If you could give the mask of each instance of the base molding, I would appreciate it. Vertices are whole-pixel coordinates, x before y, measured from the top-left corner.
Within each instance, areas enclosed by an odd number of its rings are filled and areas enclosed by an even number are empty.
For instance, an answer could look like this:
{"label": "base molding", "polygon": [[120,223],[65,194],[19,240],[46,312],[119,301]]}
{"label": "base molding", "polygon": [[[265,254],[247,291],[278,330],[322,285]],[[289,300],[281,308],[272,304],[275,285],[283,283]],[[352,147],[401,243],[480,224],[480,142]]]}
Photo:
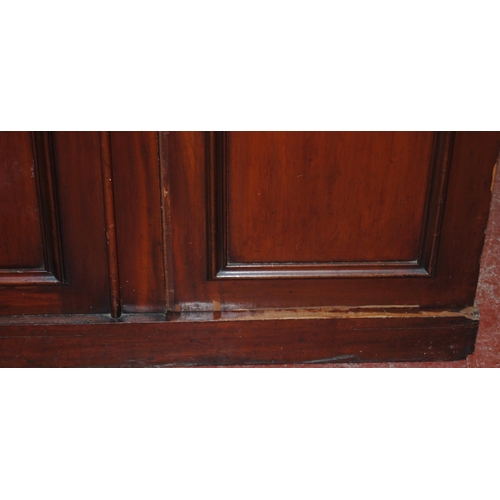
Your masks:
{"label": "base molding", "polygon": [[463,359],[473,352],[479,324],[479,320],[468,312],[428,311],[424,313],[369,314],[370,312],[342,314],[299,316],[265,314],[258,316],[218,313],[184,314],[167,317],[163,315],[124,315],[118,321],[102,315],[26,316],[0,318],[0,367],[104,367],[217,366],[304,363],[308,364],[342,362],[453,361]]}

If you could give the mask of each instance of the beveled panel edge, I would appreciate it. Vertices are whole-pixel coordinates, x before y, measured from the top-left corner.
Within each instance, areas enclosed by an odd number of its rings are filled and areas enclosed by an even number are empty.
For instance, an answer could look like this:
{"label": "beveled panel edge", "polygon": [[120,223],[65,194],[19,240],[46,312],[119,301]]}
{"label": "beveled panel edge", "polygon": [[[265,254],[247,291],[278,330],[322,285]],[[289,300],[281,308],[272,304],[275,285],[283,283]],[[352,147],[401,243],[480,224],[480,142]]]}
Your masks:
{"label": "beveled panel edge", "polygon": [[53,274],[46,270],[40,269],[41,270],[26,269],[8,270],[2,269],[0,272],[0,286],[39,285],[60,285],[62,284]]}
{"label": "beveled panel edge", "polygon": [[206,132],[206,150],[207,194],[207,198],[209,206],[207,212],[208,219],[207,224],[208,243],[207,247],[208,253],[207,257],[208,267],[208,279],[217,279],[220,271],[227,267],[227,207],[226,203],[227,195],[227,185],[226,178],[228,137],[226,132]]}
{"label": "beveled panel edge", "polygon": [[455,132],[436,132],[434,148],[432,159],[431,173],[428,184],[423,226],[421,240],[421,247],[419,257],[419,262],[428,272],[430,277],[434,277],[436,273],[437,259],[437,254],[445,204],[455,135]]}
{"label": "beveled panel edge", "polygon": [[298,265],[294,263],[288,264],[248,264],[230,263],[216,273],[216,279],[277,278],[333,278],[396,277],[430,276],[427,270],[414,261],[406,262],[376,262],[372,263],[360,262],[317,264],[311,263]]}
{"label": "beveled panel edge", "polygon": [[208,280],[230,279],[309,278],[366,278],[389,277],[435,277],[437,253],[454,139],[455,132],[436,132],[431,157],[431,166],[426,197],[422,227],[421,241],[418,261],[355,262],[305,263],[238,263],[228,262],[227,233],[227,162],[229,142],[227,132],[206,132],[207,201],[209,206],[207,226],[208,246]]}
{"label": "beveled panel edge", "polygon": [[52,133],[48,132],[32,132],[32,140],[35,164],[34,170],[37,181],[37,193],[40,210],[42,216],[41,221],[41,229],[43,241],[43,250],[44,254],[45,270],[52,275],[57,282],[61,284],[66,283],[59,218],[57,196],[57,188],[53,149],[53,140]]}

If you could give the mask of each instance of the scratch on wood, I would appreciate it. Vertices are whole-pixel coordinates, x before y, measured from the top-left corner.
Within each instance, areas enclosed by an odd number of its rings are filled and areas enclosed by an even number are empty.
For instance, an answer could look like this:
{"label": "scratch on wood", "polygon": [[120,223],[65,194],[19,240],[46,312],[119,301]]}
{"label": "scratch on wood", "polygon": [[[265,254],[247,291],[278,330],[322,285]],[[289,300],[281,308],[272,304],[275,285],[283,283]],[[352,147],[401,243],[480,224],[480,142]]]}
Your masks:
{"label": "scratch on wood", "polygon": [[334,357],[315,360],[308,361],[304,361],[301,363],[305,364],[324,363],[325,363],[337,361],[342,360],[350,360],[357,361],[357,357],[354,355],[339,355],[341,356],[336,356]]}

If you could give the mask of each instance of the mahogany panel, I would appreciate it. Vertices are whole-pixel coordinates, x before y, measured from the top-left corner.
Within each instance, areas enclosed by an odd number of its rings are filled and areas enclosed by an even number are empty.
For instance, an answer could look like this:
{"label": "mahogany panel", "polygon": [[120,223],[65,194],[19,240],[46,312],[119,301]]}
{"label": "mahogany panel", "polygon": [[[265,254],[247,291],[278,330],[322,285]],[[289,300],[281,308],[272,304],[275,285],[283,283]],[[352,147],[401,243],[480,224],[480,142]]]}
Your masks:
{"label": "mahogany panel", "polygon": [[[4,237],[0,243],[0,281],[0,285],[35,285],[52,284],[64,281],[64,276],[59,228],[51,135],[45,132],[2,132],[0,137],[1,168],[0,173],[0,231]],[[31,259],[36,255],[35,261]]]}
{"label": "mahogany panel", "polygon": [[412,261],[418,258],[433,139],[433,133],[293,132],[229,132],[227,136],[227,203],[228,261],[246,263]]}
{"label": "mahogany panel", "polygon": [[[214,279],[214,255],[219,247],[213,245],[213,234],[220,234],[212,214],[222,214],[220,199],[212,196],[213,186],[217,184],[210,167],[220,153],[202,132],[175,132],[162,136],[168,156],[169,171],[168,186],[171,220],[170,229],[172,253],[172,309],[188,311],[205,310],[235,310],[242,309],[385,305],[424,307],[461,308],[473,305],[480,256],[489,207],[491,175],[500,146],[500,133],[456,133],[448,151],[444,148],[436,156],[441,167],[436,169],[426,196],[428,200],[437,199],[437,209],[419,217],[430,230],[430,239],[422,244],[422,266],[429,271],[422,275],[406,276],[401,275],[346,277],[341,276],[316,279],[298,277],[257,279]],[[262,245],[269,249],[275,240],[274,232],[259,232]],[[448,175],[441,175],[447,167]]]}
{"label": "mahogany panel", "polygon": [[39,208],[35,172],[37,167],[33,139],[31,132],[0,132],[0,235],[0,269],[44,269],[44,264],[42,231],[42,219]]}
{"label": "mahogany panel", "polygon": [[444,199],[453,133],[293,132],[232,132],[209,134],[211,207],[211,278],[250,278],[392,276],[430,275],[433,271],[442,203]]}
{"label": "mahogany panel", "polygon": [[[52,134],[34,133],[35,154],[31,149],[30,155],[36,155],[39,174],[38,182],[40,214],[37,221],[45,228],[41,237],[43,241],[45,268],[25,272],[25,279],[3,282],[0,287],[0,314],[50,314],[73,313],[104,313],[110,310],[103,195],[102,173],[99,134],[82,132],[57,132]],[[19,149],[14,153],[23,158],[26,152]],[[5,189],[1,189],[1,196],[5,196]]]}

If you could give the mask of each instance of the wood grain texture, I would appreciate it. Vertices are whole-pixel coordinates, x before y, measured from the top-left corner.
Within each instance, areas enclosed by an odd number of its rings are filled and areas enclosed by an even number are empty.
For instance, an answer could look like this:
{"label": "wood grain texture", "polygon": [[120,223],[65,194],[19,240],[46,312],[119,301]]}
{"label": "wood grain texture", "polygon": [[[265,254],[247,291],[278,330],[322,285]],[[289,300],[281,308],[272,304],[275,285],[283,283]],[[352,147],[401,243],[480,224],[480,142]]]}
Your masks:
{"label": "wood grain texture", "polygon": [[160,189],[160,172],[158,134],[154,132],[111,132],[110,137],[111,144],[114,196],[116,211],[116,228],[118,248],[118,261],[120,280],[121,310],[126,313],[166,312],[165,275],[163,251],[162,200]]}
{"label": "wood grain texture", "polygon": [[403,276],[429,276],[433,274],[441,219],[448,175],[453,133],[283,133],[212,133],[208,134],[207,154],[209,159],[210,213],[209,231],[210,269],[212,279],[237,278],[301,278]]}
{"label": "wood grain texture", "polygon": [[80,318],[77,324],[75,320],[35,318],[28,324],[3,324],[0,330],[0,366],[7,367],[96,366],[123,367],[269,364],[380,361],[420,361],[464,359],[473,350],[478,322],[464,317],[410,318],[385,318],[234,321],[207,320],[199,321],[165,321],[163,316],[150,314],[145,317],[122,316],[120,321],[111,322],[105,318],[96,316]]}
{"label": "wood grain texture", "polygon": [[[28,268],[5,267],[1,274],[17,272],[16,281],[0,283],[0,366],[163,366],[462,360],[473,350],[479,320],[472,311],[489,206],[492,169],[500,148],[500,133],[300,133],[110,132],[61,132],[18,136],[18,148],[8,149],[9,174],[0,172],[0,195],[7,189],[1,181],[19,174],[16,186],[23,203],[7,192],[22,220],[23,211],[36,215],[31,221],[38,234],[5,222],[7,238],[34,247],[16,256],[10,244],[0,245],[0,266],[25,265],[8,259],[23,258]],[[10,212],[0,198],[0,214]],[[21,172],[14,172],[18,160]]]}
{"label": "wood grain texture", "polygon": [[[52,240],[52,257],[48,253],[47,266],[50,272],[48,277],[41,276],[39,270],[30,271],[25,282],[0,285],[0,315],[25,314],[104,313],[109,311],[109,296],[103,195],[99,137],[99,133],[69,132],[58,132],[50,135],[42,134],[36,137],[36,152],[38,164],[50,161],[50,175],[39,179],[41,214],[39,221],[50,230],[44,236],[48,248]],[[22,151],[14,150],[15,155],[22,159],[25,152],[23,147]],[[48,168],[41,167],[41,172],[49,172]],[[46,286],[47,280],[51,286]]]}
{"label": "wood grain texture", "polygon": [[223,173],[226,179],[227,203],[228,261],[246,263],[289,263],[416,261],[419,253],[424,207],[432,154],[433,133],[295,132],[232,132],[227,134],[227,166]]}
{"label": "wood grain texture", "polygon": [[171,196],[170,191],[171,187],[170,178],[170,155],[169,151],[170,145],[169,136],[169,132],[160,132],[158,137],[159,143],[160,177],[160,186],[162,201],[161,205],[162,213],[163,260],[164,264],[165,302],[165,310],[168,311],[172,310],[174,306],[174,295],[175,285],[173,267],[173,254],[172,223]]}
{"label": "wood grain texture", "polygon": [[64,281],[59,224],[57,213],[57,200],[52,153],[51,134],[43,132],[1,132],[0,137],[0,221],[0,268],[0,285],[36,285],[53,284]]}
{"label": "wood grain texture", "polygon": [[37,200],[37,187],[34,169],[36,168],[31,134],[27,132],[1,132],[0,137],[0,227],[0,267],[4,269],[40,269],[44,266],[41,227],[41,217]]}
{"label": "wood grain texture", "polygon": [[[324,278],[320,280],[293,278],[286,279],[246,280],[233,276],[226,280],[210,280],[218,268],[214,263],[220,241],[214,245],[212,235],[219,232],[211,214],[224,214],[224,205],[211,198],[212,185],[226,191],[219,178],[210,171],[210,165],[222,154],[202,132],[176,132],[169,135],[170,158],[169,169],[172,220],[171,227],[173,255],[174,310],[250,309],[292,307],[312,307],[378,305],[404,305],[451,308],[465,307],[473,304],[480,254],[483,242],[490,196],[489,187],[492,169],[500,146],[500,133],[456,133],[453,140],[449,134],[444,147],[438,148],[432,188],[426,192],[427,181],[418,188],[422,201],[418,224],[412,234],[421,239],[422,220],[427,222],[429,239],[424,241],[421,259],[431,270],[419,276],[373,276]],[[259,233],[251,245],[268,249],[277,241],[262,213],[259,221],[267,230]],[[374,211],[377,202],[375,198],[365,206],[365,199],[358,200],[364,211]],[[303,226],[315,224],[313,216],[303,219],[296,231],[308,231]],[[256,206],[240,200],[242,208],[237,209],[252,214]],[[424,213],[425,199],[433,200],[436,209]],[[391,196],[396,196],[404,182],[401,178],[393,186]],[[463,271],[470,258],[476,262],[473,273]],[[410,205],[405,205],[410,227],[414,216]],[[419,252],[419,246],[409,246],[404,243],[404,248]],[[303,196],[303,204],[308,205],[310,198]],[[255,232],[237,228],[249,235]],[[385,244],[391,246],[393,242],[386,240]],[[239,203],[235,197],[233,207]],[[273,200],[270,192],[267,199]],[[270,168],[262,167],[266,173]]]}

